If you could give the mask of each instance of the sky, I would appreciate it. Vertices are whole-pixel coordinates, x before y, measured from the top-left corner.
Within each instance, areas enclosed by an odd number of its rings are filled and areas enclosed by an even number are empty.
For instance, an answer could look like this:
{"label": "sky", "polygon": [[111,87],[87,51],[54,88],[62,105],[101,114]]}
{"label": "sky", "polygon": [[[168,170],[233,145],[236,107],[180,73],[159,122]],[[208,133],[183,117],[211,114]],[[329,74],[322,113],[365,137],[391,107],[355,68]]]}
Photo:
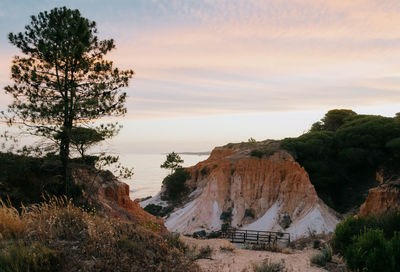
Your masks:
{"label": "sky", "polygon": [[[107,56],[118,68],[133,69],[136,73],[128,88],[127,115],[119,120],[124,126],[118,137],[108,144],[118,152],[147,153],[178,151],[208,151],[217,146],[232,142],[246,141],[251,137],[260,140],[299,136],[305,132],[330,109],[339,108],[352,109],[359,113],[375,114],[391,116],[400,111],[400,0],[334,0],[125,0],[71,0],[67,1],[45,0],[40,1],[2,0],[0,4],[0,89],[10,83],[10,66],[13,55],[22,54],[7,41],[7,33],[23,31],[23,27],[29,23],[29,16],[56,7],[65,6],[79,9],[82,15],[96,22],[100,38],[114,38],[117,48]],[[4,109],[11,99],[0,91],[0,109]]]}

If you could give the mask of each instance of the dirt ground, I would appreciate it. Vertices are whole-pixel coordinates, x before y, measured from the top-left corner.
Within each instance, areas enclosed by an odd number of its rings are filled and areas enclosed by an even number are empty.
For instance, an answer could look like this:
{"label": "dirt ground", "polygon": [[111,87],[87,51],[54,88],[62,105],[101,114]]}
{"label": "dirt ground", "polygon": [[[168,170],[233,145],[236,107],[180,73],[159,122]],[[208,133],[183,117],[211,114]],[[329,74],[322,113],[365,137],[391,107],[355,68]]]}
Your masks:
{"label": "dirt ground", "polygon": [[266,259],[274,263],[284,262],[286,267],[289,272],[302,272],[306,271],[314,272],[327,271],[327,270],[310,265],[310,258],[318,252],[318,250],[311,249],[301,250],[284,249],[282,253],[266,251],[259,251],[243,249],[238,248],[227,240],[217,239],[200,240],[187,237],[181,236],[181,240],[190,247],[199,249],[209,246],[212,248],[211,259],[200,259],[196,261],[204,272],[245,272],[243,271],[253,272],[253,265],[261,264]]}

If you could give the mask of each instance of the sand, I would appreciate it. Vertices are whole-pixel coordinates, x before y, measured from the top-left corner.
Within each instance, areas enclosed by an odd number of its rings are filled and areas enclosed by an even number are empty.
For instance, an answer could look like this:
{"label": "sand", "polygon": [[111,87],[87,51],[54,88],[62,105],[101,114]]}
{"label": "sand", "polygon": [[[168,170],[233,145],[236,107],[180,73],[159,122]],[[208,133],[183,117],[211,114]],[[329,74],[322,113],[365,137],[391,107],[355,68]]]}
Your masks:
{"label": "sand", "polygon": [[319,250],[309,249],[300,251],[300,250],[283,249],[284,253],[240,249],[226,240],[220,239],[216,239],[200,240],[187,237],[181,236],[181,240],[190,247],[196,247],[197,249],[209,246],[213,249],[211,259],[199,259],[196,262],[204,272],[236,272],[253,271],[253,266],[261,263],[266,259],[272,262],[277,263],[283,261],[288,271],[293,272],[313,272],[328,271],[326,270],[315,266],[311,266],[310,262],[310,258],[316,254]]}

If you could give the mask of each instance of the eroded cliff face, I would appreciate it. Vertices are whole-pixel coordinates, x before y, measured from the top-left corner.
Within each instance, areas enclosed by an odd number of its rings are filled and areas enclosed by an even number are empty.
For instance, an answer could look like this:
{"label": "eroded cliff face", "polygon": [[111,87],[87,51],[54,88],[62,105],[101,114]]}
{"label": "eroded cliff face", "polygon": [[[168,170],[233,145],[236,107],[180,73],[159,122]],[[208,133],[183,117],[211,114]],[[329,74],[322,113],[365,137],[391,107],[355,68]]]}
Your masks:
{"label": "eroded cliff face", "polygon": [[219,230],[224,222],[229,222],[232,227],[259,230],[272,230],[290,232],[296,237],[313,233],[332,232],[339,220],[334,212],[325,205],[318,197],[314,187],[310,182],[307,172],[287,152],[280,150],[275,152],[267,158],[250,157],[248,150],[223,147],[215,148],[207,160],[187,169],[191,175],[191,179],[186,183],[194,190],[188,197],[185,205],[171,214],[166,220],[166,225],[169,230],[184,233],[192,233],[201,229],[212,230]]}
{"label": "eroded cliff face", "polygon": [[84,184],[84,197],[99,210],[103,215],[118,219],[122,221],[143,225],[149,229],[159,233],[166,233],[167,231],[164,225],[164,221],[162,218],[156,217],[144,211],[137,202],[131,200],[129,196],[129,185],[120,181],[108,172],[99,172],[89,168],[73,168],[72,172],[72,176],[75,182],[79,184]]}
{"label": "eroded cliff face", "polygon": [[360,208],[359,214],[360,216],[379,215],[384,213],[393,212],[400,210],[400,184],[384,184],[377,187],[370,189],[368,196],[366,200]]}

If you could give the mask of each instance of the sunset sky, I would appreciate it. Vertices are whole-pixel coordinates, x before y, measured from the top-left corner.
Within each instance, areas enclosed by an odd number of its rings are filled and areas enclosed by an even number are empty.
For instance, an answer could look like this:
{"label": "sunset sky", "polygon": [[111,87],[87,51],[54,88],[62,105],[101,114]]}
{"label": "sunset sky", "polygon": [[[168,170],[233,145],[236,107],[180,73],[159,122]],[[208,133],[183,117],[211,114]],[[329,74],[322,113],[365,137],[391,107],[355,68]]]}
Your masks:
{"label": "sunset sky", "polygon": [[[96,21],[100,38],[114,38],[117,48],[107,57],[115,62],[117,67],[133,69],[136,74],[128,89],[128,114],[120,121],[125,125],[120,135],[113,142],[113,149],[125,152],[207,151],[218,145],[246,140],[251,137],[259,140],[299,135],[304,132],[327,111],[334,108],[351,108],[357,112],[392,116],[400,110],[400,0],[337,0],[333,1],[319,0],[156,0],[96,1],[92,0],[38,1],[2,0],[0,4],[0,89],[10,83],[10,66],[13,55],[20,54],[8,41],[7,33],[22,31],[24,26],[30,22],[29,16],[59,6],[79,9],[84,17]],[[4,109],[10,100],[2,91],[0,97],[0,109]]]}

